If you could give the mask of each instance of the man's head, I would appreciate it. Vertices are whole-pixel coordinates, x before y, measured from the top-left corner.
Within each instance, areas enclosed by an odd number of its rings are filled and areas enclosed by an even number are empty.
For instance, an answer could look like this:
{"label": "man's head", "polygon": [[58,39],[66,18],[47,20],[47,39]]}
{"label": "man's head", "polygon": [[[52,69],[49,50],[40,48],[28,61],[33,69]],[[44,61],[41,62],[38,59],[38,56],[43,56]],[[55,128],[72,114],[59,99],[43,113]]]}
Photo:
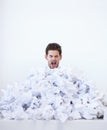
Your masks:
{"label": "man's head", "polygon": [[56,43],[49,43],[46,48],[45,53],[46,53],[45,58],[46,58],[48,62],[48,66],[52,69],[57,68],[59,66],[59,62],[62,58],[62,50],[60,45]]}

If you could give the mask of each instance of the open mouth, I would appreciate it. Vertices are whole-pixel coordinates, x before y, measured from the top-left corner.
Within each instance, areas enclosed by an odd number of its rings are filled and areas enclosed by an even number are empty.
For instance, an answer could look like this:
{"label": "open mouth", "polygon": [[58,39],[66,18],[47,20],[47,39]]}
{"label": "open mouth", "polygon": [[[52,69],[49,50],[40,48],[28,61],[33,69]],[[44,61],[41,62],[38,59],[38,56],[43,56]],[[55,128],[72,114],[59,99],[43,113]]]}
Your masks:
{"label": "open mouth", "polygon": [[51,64],[54,68],[57,64],[56,61],[52,61]]}

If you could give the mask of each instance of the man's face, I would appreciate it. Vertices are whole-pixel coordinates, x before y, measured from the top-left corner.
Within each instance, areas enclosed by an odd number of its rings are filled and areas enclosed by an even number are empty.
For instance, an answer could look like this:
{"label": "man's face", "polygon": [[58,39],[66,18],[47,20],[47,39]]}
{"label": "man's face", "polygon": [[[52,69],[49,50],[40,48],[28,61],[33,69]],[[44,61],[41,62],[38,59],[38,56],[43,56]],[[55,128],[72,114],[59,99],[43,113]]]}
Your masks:
{"label": "man's face", "polygon": [[59,65],[59,61],[60,61],[62,57],[57,50],[49,50],[47,55],[44,57],[46,58],[48,62],[48,66],[52,69],[57,68]]}

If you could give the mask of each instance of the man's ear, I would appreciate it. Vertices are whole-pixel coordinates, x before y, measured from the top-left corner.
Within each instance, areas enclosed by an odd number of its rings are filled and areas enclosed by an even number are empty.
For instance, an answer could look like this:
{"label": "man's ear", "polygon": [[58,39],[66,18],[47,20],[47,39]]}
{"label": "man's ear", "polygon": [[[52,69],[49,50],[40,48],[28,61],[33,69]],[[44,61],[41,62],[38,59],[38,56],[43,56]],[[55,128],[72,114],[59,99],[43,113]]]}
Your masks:
{"label": "man's ear", "polygon": [[45,55],[45,59],[47,60],[47,55]]}
{"label": "man's ear", "polygon": [[60,61],[62,59],[62,55],[60,55]]}

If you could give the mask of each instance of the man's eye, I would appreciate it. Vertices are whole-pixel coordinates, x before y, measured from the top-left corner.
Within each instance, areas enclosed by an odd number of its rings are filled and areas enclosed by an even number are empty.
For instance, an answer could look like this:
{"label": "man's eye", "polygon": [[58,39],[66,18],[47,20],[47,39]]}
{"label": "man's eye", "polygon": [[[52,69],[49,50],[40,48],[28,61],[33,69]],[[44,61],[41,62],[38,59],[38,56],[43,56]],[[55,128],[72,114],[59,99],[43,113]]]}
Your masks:
{"label": "man's eye", "polygon": [[51,54],[49,57],[52,58]]}

